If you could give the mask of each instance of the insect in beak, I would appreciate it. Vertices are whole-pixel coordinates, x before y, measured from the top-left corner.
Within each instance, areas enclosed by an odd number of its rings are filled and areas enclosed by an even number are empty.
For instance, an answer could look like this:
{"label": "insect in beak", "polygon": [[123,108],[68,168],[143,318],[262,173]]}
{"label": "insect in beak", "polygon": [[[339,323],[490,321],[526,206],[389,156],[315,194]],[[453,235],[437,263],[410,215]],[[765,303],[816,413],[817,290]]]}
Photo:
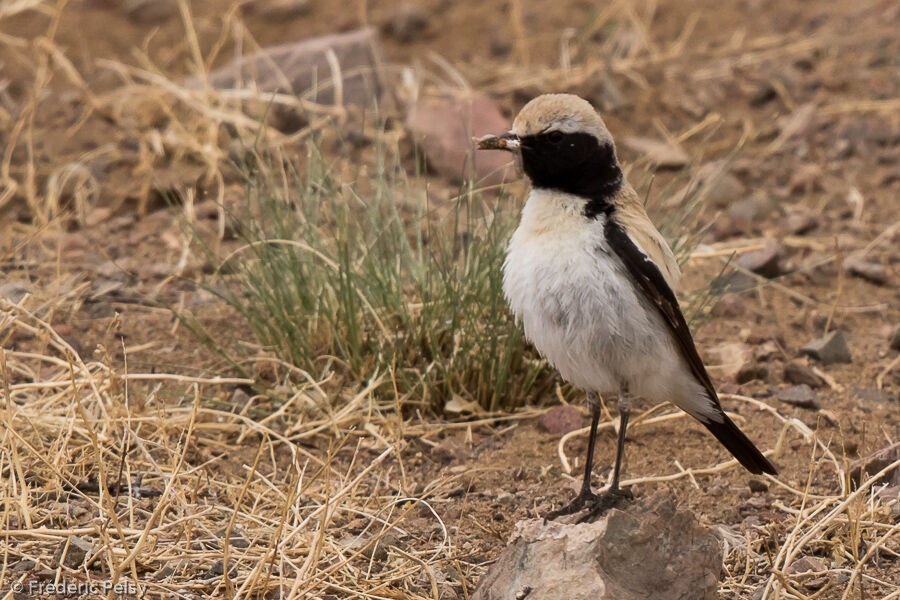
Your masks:
{"label": "insect in beak", "polygon": [[521,144],[519,137],[515,134],[511,132],[499,136],[487,135],[480,138],[472,138],[479,150],[498,150],[514,151],[520,148]]}

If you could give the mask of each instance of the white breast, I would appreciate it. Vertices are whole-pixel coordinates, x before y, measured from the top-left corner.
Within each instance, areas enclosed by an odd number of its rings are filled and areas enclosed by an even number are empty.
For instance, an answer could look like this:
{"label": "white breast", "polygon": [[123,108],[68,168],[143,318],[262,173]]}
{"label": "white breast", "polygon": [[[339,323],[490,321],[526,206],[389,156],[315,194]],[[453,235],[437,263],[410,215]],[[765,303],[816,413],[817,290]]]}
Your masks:
{"label": "white breast", "polygon": [[511,239],[504,267],[504,290],[514,314],[523,324],[526,336],[568,382],[583,389],[607,395],[617,393],[623,384],[639,396],[689,405],[702,388],[692,380],[659,315],[639,295],[618,258],[610,249],[604,237],[604,218],[588,219],[582,215],[584,199],[537,188],[531,192],[523,210],[520,224]]}

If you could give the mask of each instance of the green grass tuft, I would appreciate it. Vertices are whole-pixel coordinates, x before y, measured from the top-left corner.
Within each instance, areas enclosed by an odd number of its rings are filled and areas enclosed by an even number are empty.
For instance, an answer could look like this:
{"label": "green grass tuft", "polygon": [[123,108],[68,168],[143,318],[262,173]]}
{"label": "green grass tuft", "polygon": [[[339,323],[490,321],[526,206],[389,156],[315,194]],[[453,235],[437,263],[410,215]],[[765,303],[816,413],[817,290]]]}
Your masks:
{"label": "green grass tuft", "polygon": [[[245,246],[222,263],[208,289],[221,297],[246,320],[258,340],[270,353],[311,373],[319,373],[329,359],[349,381],[368,382],[374,374],[393,374],[384,391],[394,390],[439,409],[455,395],[489,410],[519,406],[552,383],[553,372],[527,347],[521,330],[514,322],[503,295],[501,267],[508,238],[517,221],[518,208],[510,198],[470,191],[433,209],[422,197],[415,202],[409,180],[388,176],[401,171],[386,163],[387,153],[380,151],[373,190],[363,195],[359,186],[339,178],[314,143],[309,143],[304,165],[291,165],[272,157],[255,155],[252,172],[246,172],[246,211],[230,215]],[[195,321],[190,326],[210,346],[223,350]]]}

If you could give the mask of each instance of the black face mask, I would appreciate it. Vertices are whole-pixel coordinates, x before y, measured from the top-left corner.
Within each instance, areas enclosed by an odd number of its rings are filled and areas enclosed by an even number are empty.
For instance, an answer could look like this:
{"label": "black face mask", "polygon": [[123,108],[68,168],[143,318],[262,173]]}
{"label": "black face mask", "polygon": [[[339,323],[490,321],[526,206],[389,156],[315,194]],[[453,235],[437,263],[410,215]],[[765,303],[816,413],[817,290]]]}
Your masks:
{"label": "black face mask", "polygon": [[580,132],[574,133],[553,131],[520,137],[523,170],[536,188],[552,189],[582,197],[588,201],[584,211],[587,216],[594,217],[602,213],[607,214],[612,210],[611,199],[622,186],[623,178],[612,142],[601,142],[592,134]]}

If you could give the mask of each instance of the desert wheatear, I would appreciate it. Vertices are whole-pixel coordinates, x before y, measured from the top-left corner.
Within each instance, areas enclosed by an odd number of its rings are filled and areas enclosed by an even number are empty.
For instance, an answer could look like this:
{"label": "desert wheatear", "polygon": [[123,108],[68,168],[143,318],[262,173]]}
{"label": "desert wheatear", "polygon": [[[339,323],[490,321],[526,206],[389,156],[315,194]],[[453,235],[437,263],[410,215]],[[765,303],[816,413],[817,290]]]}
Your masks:
{"label": "desert wheatear", "polygon": [[[723,412],[713,385],[699,355],[673,290],[680,276],[678,264],[668,244],[652,223],[635,191],[625,179],[617,159],[613,140],[601,117],[586,100],[567,94],[546,94],[533,99],[519,112],[509,133],[478,139],[479,149],[501,149],[515,153],[532,185],[518,227],[510,241],[504,266],[503,288],[513,312],[523,325],[526,336],[569,383],[585,390],[593,418],[581,491],[568,506],[549,515],[553,517],[589,508],[588,516],[599,513],[631,494],[618,488],[631,396],[672,402],[702,423],[751,473],[777,473],[774,466]],[[590,479],[601,395],[617,395],[620,420],[617,451],[611,487],[602,495],[591,492]]]}

